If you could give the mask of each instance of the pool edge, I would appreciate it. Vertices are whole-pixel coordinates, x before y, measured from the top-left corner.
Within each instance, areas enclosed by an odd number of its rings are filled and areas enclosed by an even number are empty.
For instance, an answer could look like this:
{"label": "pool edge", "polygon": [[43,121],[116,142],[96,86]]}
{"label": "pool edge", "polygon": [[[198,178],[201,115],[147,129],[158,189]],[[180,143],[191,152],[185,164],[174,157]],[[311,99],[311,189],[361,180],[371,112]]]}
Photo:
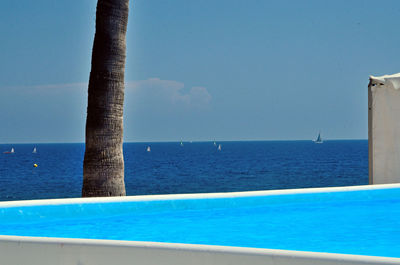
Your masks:
{"label": "pool edge", "polygon": [[154,195],[141,195],[117,197],[101,197],[79,198],[44,199],[34,200],[6,201],[0,201],[0,207],[34,206],[45,205],[56,205],[82,203],[95,203],[118,202],[143,201],[189,199],[222,198],[248,197],[253,196],[264,196],[273,195],[294,194],[320,193],[333,192],[365,190],[383,189],[400,188],[400,183],[396,183],[392,184],[383,184],[365,185],[351,186],[331,187],[309,188],[289,189],[271,190],[251,191],[229,192],[205,193],[172,194]]}
{"label": "pool edge", "polygon": [[[131,264],[125,262],[135,260],[142,264],[187,264],[190,258],[190,264],[244,264],[243,262],[250,264],[322,264],[400,264],[400,258],[343,254],[285,250],[239,247],[169,243],[87,239],[53,238],[40,237],[6,236],[0,235],[0,260],[12,262],[6,264],[20,264],[21,260],[31,261],[30,264],[37,264],[32,261],[41,257],[46,253],[45,259],[38,264],[109,264],[111,256],[119,260],[111,264]],[[215,263],[210,261],[219,261]]]}

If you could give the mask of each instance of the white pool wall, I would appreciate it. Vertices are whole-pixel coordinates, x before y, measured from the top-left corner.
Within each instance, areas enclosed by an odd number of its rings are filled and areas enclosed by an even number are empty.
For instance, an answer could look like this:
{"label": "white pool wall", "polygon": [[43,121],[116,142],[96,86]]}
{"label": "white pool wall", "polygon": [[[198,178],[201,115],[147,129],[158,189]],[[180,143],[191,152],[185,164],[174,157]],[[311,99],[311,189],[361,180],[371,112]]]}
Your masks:
{"label": "white pool wall", "polygon": [[32,265],[69,265],[73,264],[80,265],[124,265],[131,264],[154,265],[203,265],[207,264],[224,265],[311,265],[315,264],[324,265],[341,264],[345,265],[374,264],[400,264],[400,259],[392,258],[310,252],[234,247],[166,243],[101,240],[45,238],[0,236],[0,264],[15,265],[27,264]]}
{"label": "white pool wall", "polygon": [[[102,240],[32,237],[10,236],[0,236],[0,264],[11,265],[23,264],[38,265],[116,265],[136,264],[161,265],[207,264],[230,265],[248,264],[255,265],[261,264],[268,265],[295,265],[318,264],[322,265],[333,264],[353,265],[360,264],[400,264],[400,258],[396,258],[350,255],[327,253],[250,248],[167,243]],[[128,201],[168,200],[181,199],[222,198],[253,196],[263,196],[285,194],[332,192],[394,188],[400,188],[400,184],[391,184],[387,185],[378,185],[343,187],[264,191],[221,193],[195,194],[162,195],[137,196],[105,198],[86,198],[1,202],[0,207],[12,207],[40,205],[58,205],[76,203],[90,203]]]}

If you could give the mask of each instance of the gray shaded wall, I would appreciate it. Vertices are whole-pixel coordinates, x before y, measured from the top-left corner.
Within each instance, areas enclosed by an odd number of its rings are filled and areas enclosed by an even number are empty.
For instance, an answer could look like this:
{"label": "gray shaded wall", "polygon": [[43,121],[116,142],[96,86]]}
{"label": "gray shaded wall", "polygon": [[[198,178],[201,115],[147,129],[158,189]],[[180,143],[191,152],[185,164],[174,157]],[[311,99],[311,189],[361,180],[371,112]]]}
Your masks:
{"label": "gray shaded wall", "polygon": [[400,74],[377,77],[371,76],[368,88],[368,95],[369,151],[369,184],[400,183]]}

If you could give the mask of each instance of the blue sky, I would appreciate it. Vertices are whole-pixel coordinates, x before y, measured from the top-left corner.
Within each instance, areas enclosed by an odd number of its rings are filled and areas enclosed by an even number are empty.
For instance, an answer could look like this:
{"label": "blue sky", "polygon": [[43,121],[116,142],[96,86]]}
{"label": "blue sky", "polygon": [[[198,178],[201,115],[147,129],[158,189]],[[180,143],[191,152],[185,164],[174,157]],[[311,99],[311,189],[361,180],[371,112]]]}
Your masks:
{"label": "blue sky", "polygon": [[[124,141],[236,140],[289,140],[315,138],[320,129],[326,139],[367,139],[367,93],[368,75],[400,73],[400,34],[398,34],[400,11],[400,1],[352,1],[297,1],[177,0],[171,1],[131,0],[127,37],[127,54]],[[0,143],[47,142],[83,142],[86,113],[87,85],[90,69],[91,48],[94,35],[96,1],[83,0],[79,1],[56,0],[50,1],[4,0],[0,12],[0,125]]]}

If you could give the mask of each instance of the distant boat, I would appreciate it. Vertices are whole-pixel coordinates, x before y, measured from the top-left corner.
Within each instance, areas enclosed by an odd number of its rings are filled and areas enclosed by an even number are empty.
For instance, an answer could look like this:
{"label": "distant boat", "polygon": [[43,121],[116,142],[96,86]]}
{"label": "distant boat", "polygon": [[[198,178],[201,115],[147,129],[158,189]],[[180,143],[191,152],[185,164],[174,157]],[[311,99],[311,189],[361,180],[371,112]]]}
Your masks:
{"label": "distant boat", "polygon": [[215,147],[217,145],[215,141],[214,141],[213,145],[214,144]]}
{"label": "distant boat", "polygon": [[220,151],[221,151],[222,147],[221,148],[221,144],[219,144],[217,150]]}
{"label": "distant boat", "polygon": [[323,142],[320,132],[319,133],[317,137],[314,141],[315,143],[319,144],[323,143]]}
{"label": "distant boat", "polygon": [[184,145],[182,141],[180,142],[180,146],[183,146]]}
{"label": "distant boat", "polygon": [[146,150],[148,151],[146,152],[151,152],[151,149],[149,145]]}
{"label": "distant boat", "polygon": [[35,146],[32,152],[33,153],[37,153],[37,150]]}
{"label": "distant boat", "polygon": [[5,154],[10,154],[15,153],[14,148],[10,148],[12,149],[10,151],[2,152]]}

